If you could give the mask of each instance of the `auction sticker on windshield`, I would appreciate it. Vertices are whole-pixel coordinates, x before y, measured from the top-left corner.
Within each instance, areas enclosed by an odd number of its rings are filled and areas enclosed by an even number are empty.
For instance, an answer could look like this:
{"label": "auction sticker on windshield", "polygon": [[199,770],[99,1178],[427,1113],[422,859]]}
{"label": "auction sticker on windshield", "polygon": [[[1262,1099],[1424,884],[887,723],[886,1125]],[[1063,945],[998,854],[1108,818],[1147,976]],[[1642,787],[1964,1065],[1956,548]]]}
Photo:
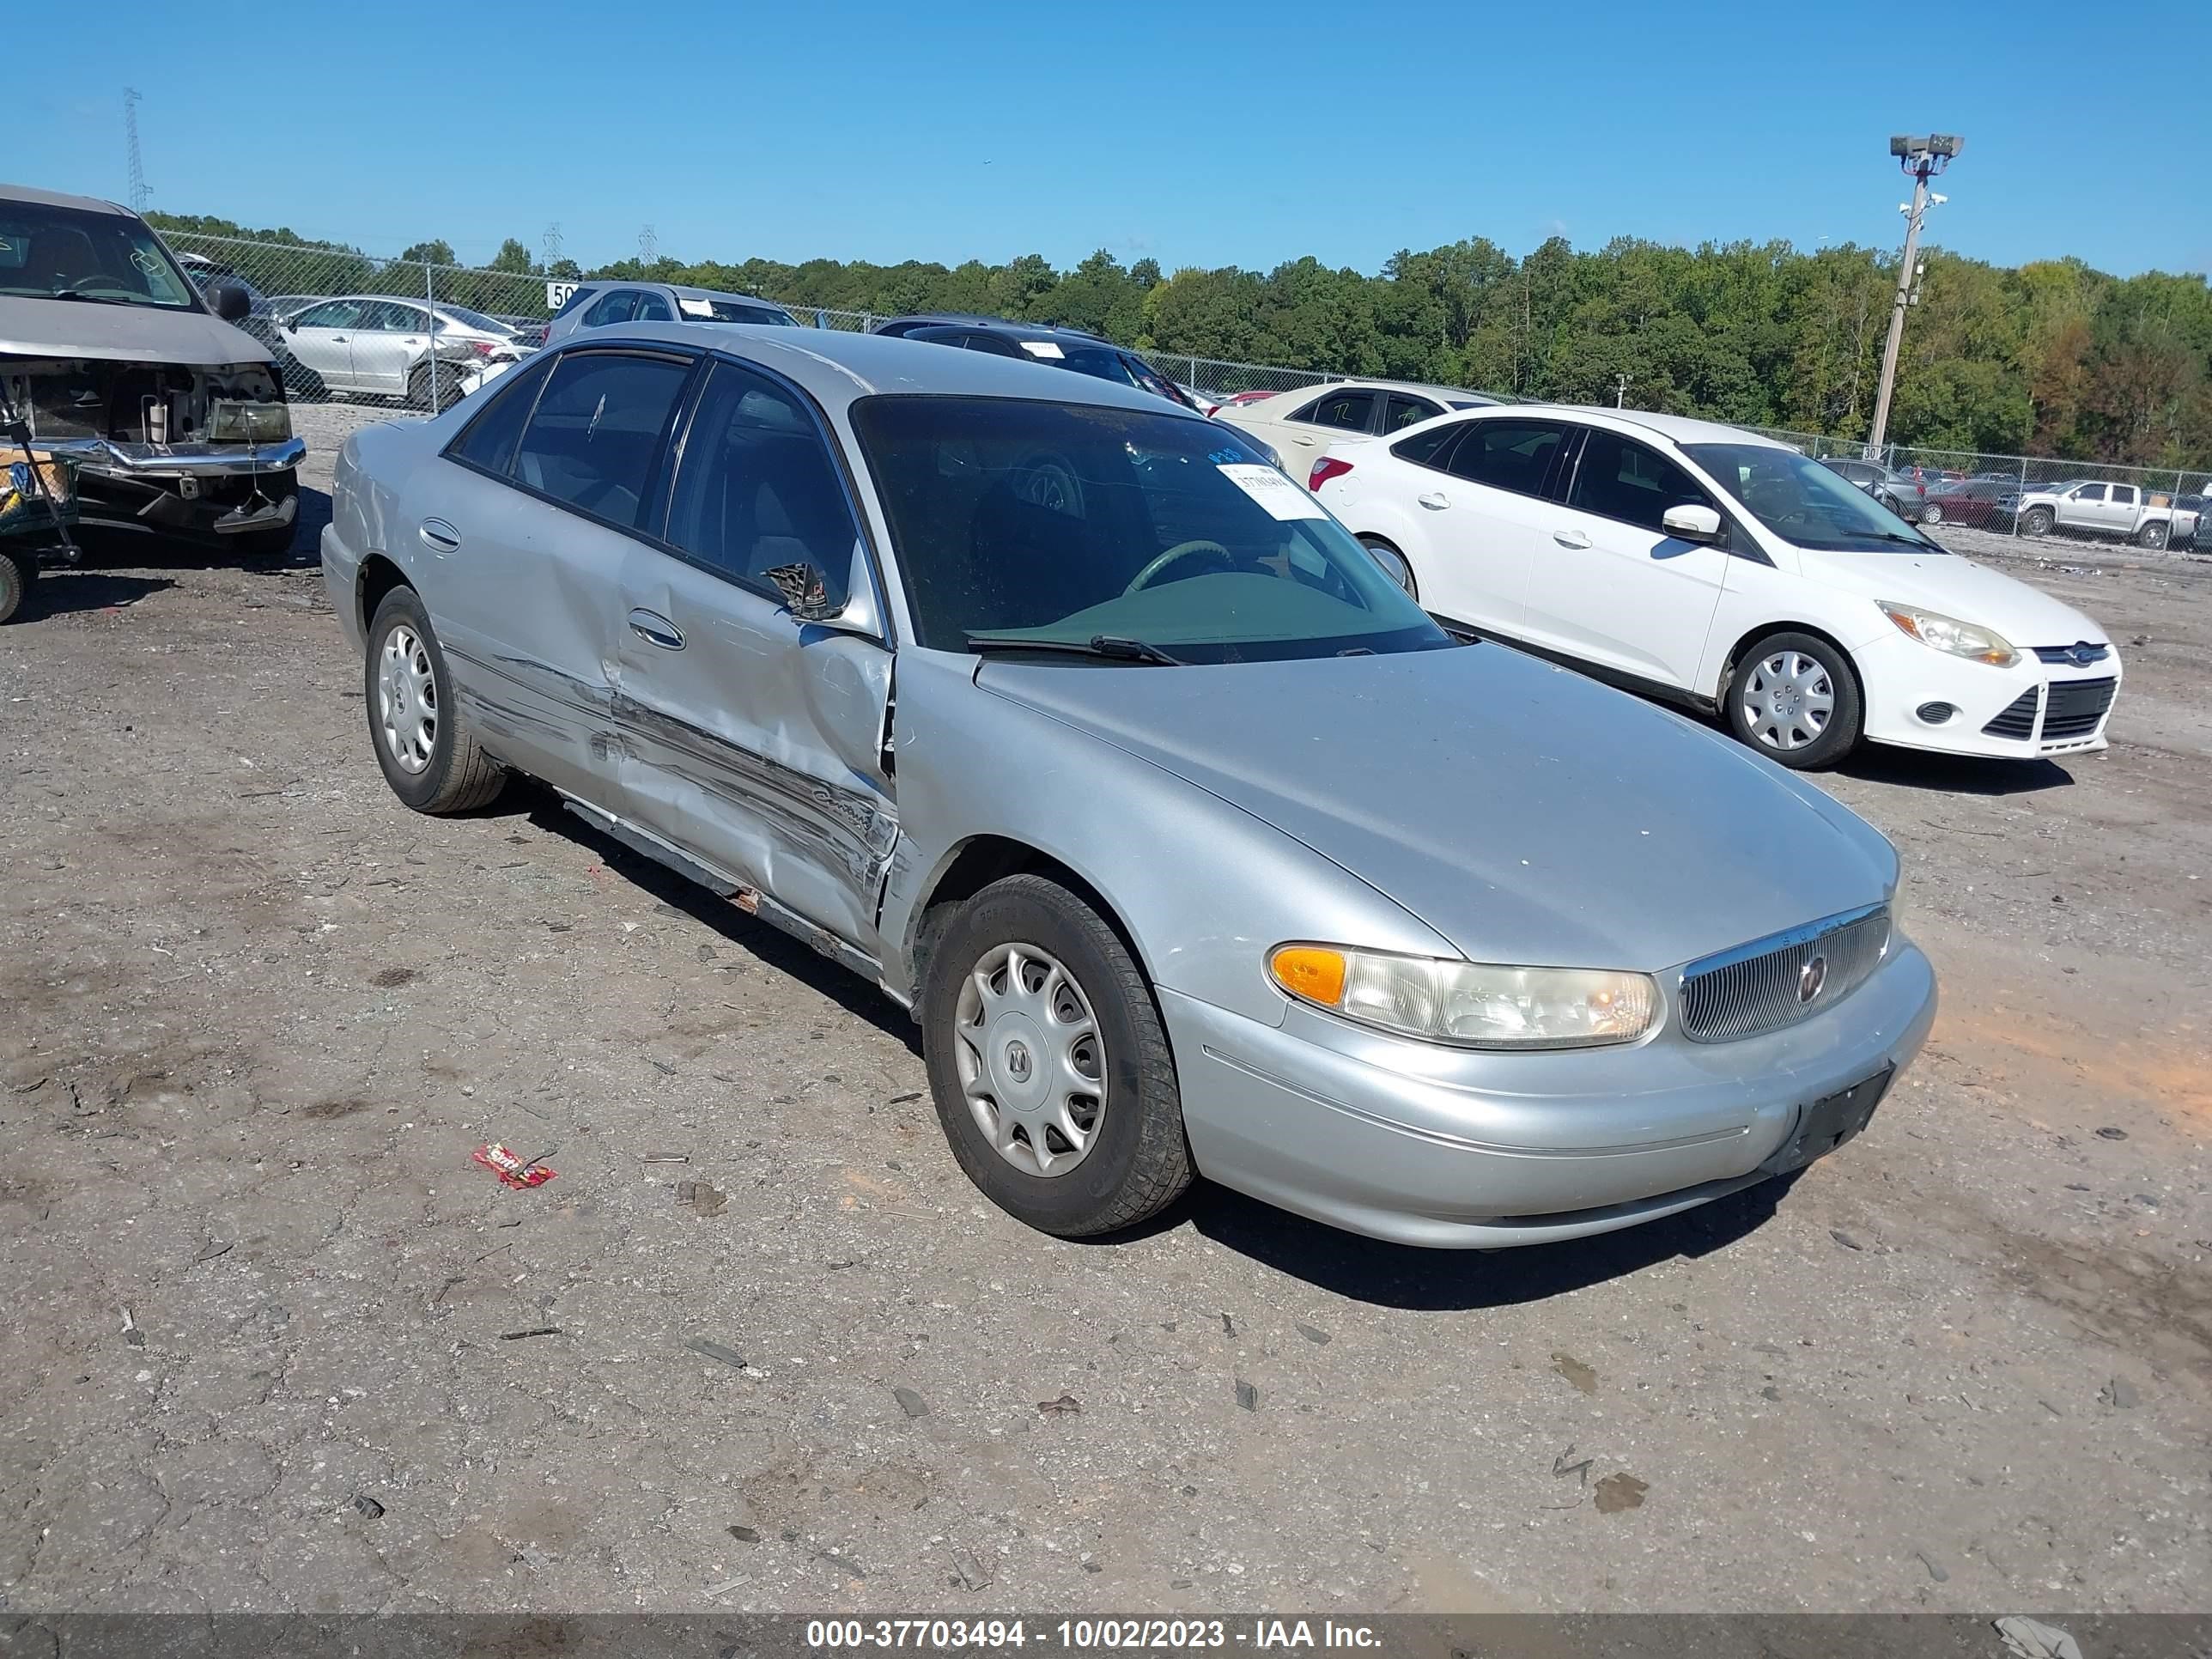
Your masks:
{"label": "auction sticker on windshield", "polygon": [[1218,471],[1278,520],[1288,521],[1328,518],[1327,512],[1316,499],[1274,469],[1259,463],[1218,464]]}
{"label": "auction sticker on windshield", "polygon": [[1065,353],[1056,343],[1047,341],[1021,341],[1020,344],[1024,351],[1036,357],[1054,360],[1064,360]]}

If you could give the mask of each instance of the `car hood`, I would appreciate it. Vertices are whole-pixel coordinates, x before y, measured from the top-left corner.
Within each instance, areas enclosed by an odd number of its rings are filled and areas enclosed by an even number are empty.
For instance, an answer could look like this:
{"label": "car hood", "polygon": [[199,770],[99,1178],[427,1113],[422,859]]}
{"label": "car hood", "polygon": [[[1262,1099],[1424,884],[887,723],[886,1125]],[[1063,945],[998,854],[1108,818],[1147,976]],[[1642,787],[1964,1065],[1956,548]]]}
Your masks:
{"label": "car hood", "polygon": [[[1873,552],[1801,551],[1803,574],[1872,600],[1907,604],[1995,630],[2014,646],[2023,647],[2105,641],[2108,636],[2096,621],[2036,588],[1990,568],[1954,555]],[[1869,634],[1878,635],[1881,621],[1877,613],[1868,617]]]}
{"label": "car hood", "polygon": [[195,367],[272,362],[269,349],[240,330],[206,313],[0,295],[0,354],[67,359],[101,359]]}
{"label": "car hood", "polygon": [[[978,685],[1113,744],[1273,824],[1395,901],[1475,961],[1656,970],[1883,898],[1895,875],[1895,855],[1880,834],[1816,789],[1746,750],[1664,710],[1504,647],[1489,644],[1402,654],[1176,668],[986,662]],[[1132,855],[1203,860],[1207,848],[1132,849]]]}

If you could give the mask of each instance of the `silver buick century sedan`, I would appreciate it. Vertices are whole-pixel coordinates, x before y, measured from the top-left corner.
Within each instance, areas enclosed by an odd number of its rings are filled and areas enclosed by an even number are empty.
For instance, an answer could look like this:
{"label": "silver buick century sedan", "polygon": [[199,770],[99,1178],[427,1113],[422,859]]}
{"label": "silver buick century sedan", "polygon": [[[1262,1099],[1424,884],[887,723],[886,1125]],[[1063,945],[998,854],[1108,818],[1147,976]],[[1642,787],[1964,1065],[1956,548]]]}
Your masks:
{"label": "silver buick century sedan", "polygon": [[1139,392],[1016,361],[895,338],[671,324],[597,331],[538,356],[441,416],[366,428],[344,444],[321,556],[331,602],[363,660],[370,744],[400,800],[429,814],[482,807],[514,772],[541,779],[597,827],[866,975],[919,1019],[935,1105],[957,1160],[992,1200],[1037,1229],[1073,1237],[1128,1227],[1204,1176],[1340,1227],[1421,1245],[1492,1248],[1595,1234],[1678,1212],[1806,1164],[1857,1133],[1932,1022],[1931,968],[1893,923],[1898,861],[1886,839],[1811,785],[1685,720],[1497,644],[1460,644],[1433,624],[1326,511],[1230,430]]}

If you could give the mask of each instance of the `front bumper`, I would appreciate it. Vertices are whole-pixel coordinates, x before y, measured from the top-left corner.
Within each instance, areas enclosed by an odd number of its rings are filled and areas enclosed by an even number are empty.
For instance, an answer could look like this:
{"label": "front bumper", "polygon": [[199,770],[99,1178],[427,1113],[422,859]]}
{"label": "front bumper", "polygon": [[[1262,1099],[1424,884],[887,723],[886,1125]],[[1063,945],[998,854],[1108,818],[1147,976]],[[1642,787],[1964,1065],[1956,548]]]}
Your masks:
{"label": "front bumper", "polygon": [[1491,1249],[1591,1236],[1678,1212],[1771,1176],[1810,1104],[1911,1060],[1924,1041],[1936,1011],[1934,975],[1926,957],[1899,933],[1882,965],[1850,996],[1802,1024],[1740,1042],[1698,1045],[1669,1029],[1638,1045],[1534,1054],[1480,1053],[1395,1039],[1297,1006],[1275,1027],[1163,988],[1158,994],[1176,1057],[1184,1118],[1196,1164],[1210,1179],[1316,1220],[1382,1239],[1430,1247]]}
{"label": "front bumper", "polygon": [[198,444],[161,446],[95,439],[60,441],[48,446],[76,462],[82,520],[89,524],[216,538],[289,526],[297,515],[296,468],[306,455],[305,442],[296,437],[258,447]]}
{"label": "front bumper", "polygon": [[[2033,758],[2100,750],[2108,747],[2106,731],[2119,693],[2124,668],[2116,649],[2094,665],[2045,664],[2027,645],[2016,641],[2024,659],[2005,670],[1949,656],[1894,632],[1853,651],[1864,695],[1863,735],[1871,741],[1943,753],[1993,757]],[[2044,714],[2053,688],[2102,680],[2112,681],[2111,704],[2094,726],[2085,730],[2045,732]],[[2010,735],[2021,724],[1993,732],[1985,728],[2030,692],[2038,714],[2021,735]],[[1920,718],[1919,708],[1932,702],[1948,703],[1958,712],[1938,724]]]}

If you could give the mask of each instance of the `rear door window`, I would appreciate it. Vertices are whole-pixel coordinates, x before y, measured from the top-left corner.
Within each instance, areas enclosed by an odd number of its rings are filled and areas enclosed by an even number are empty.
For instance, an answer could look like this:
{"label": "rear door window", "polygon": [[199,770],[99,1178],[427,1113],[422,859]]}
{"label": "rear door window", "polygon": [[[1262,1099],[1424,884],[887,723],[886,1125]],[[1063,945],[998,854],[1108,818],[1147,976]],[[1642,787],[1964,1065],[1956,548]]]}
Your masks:
{"label": "rear door window", "polygon": [[1352,391],[1327,394],[1288,418],[1300,422],[1363,433],[1370,430],[1376,394],[1368,391]]}
{"label": "rear door window", "polygon": [[1390,394],[1388,399],[1385,417],[1385,432],[1393,432],[1431,418],[1444,412],[1441,408],[1425,399],[1402,394]]}
{"label": "rear door window", "polygon": [[1446,470],[1456,477],[1522,495],[1541,495],[1549,471],[1566,434],[1563,424],[1553,422],[1498,419],[1471,421],[1447,460]]}
{"label": "rear door window", "polygon": [[660,295],[642,291],[637,296],[632,320],[667,322],[674,320],[674,314],[665,300]]}
{"label": "rear door window", "polygon": [[640,296],[635,290],[618,289],[609,293],[586,311],[580,320],[581,327],[599,327],[628,321],[633,317]]}
{"label": "rear door window", "polygon": [[639,528],[665,438],[692,365],[685,359],[617,350],[566,353],[556,365],[518,445],[513,475],[525,487],[623,530]]}
{"label": "rear door window", "polygon": [[507,477],[519,439],[556,358],[544,356],[502,377],[491,394],[488,406],[472,420],[446,453],[451,457],[498,477]]}

